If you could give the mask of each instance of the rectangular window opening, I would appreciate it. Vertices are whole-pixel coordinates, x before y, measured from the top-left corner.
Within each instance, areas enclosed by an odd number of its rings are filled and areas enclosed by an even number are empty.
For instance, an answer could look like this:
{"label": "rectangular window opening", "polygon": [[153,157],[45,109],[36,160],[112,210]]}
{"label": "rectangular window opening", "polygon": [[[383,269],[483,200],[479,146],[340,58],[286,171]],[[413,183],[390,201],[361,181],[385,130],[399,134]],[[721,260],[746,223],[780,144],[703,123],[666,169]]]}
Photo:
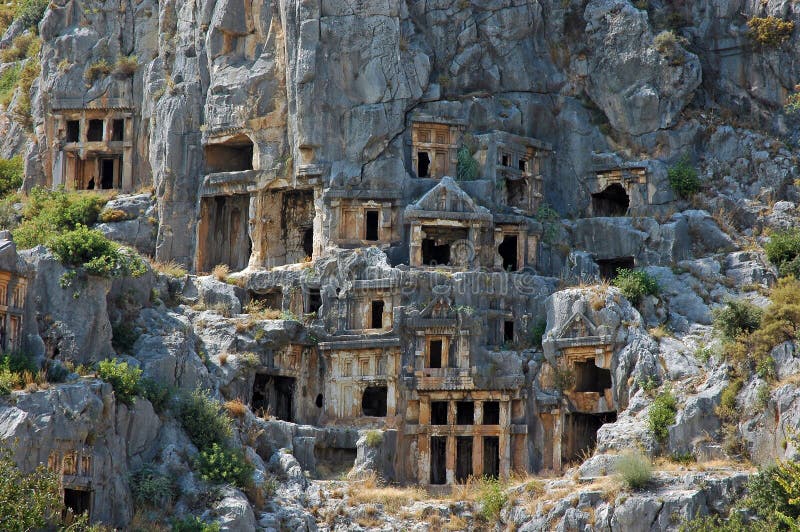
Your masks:
{"label": "rectangular window opening", "polygon": [[380,300],[376,300],[371,302],[371,329],[379,329],[383,327],[384,301]]}
{"label": "rectangular window opening", "polygon": [[456,425],[474,425],[474,402],[470,401],[458,401],[456,404]]}
{"label": "rectangular window opening", "polygon": [[437,339],[435,340],[429,340],[429,361],[428,368],[442,368],[442,353],[443,343],[441,339]]}
{"label": "rectangular window opening", "polygon": [[370,241],[379,241],[379,212],[376,210],[368,210],[365,214],[365,240]]}
{"label": "rectangular window opening", "polygon": [[431,425],[448,425],[448,401],[434,401],[430,403],[431,419]]}

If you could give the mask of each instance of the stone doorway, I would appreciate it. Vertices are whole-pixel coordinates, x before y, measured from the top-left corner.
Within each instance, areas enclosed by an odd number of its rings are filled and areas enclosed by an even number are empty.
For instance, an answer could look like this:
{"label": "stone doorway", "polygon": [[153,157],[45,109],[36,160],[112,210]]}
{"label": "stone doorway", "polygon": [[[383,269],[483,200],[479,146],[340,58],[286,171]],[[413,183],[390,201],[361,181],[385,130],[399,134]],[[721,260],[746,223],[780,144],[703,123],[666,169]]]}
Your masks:
{"label": "stone doorway", "polygon": [[562,452],[562,465],[582,459],[595,448],[598,430],[603,424],[615,422],[617,417],[616,412],[598,413],[576,413],[566,414],[563,431]]}
{"label": "stone doorway", "polygon": [[514,271],[518,270],[518,237],[515,235],[506,235],[498,248],[498,252],[502,258],[503,262],[503,271]]}
{"label": "stone doorway", "polygon": [[603,396],[605,390],[612,387],[611,371],[608,369],[601,368],[596,365],[593,358],[582,361],[576,361],[573,368],[575,381],[574,392],[596,392]]}
{"label": "stone doorway", "polygon": [[610,281],[616,278],[619,269],[633,269],[635,266],[635,262],[634,257],[627,256],[629,257],[620,257],[609,259],[599,259],[595,260],[600,270],[600,275],[602,279]]}
{"label": "stone doorway", "polygon": [[500,472],[500,452],[499,437],[495,436],[483,436],[483,472],[484,476],[495,478],[499,478]]}
{"label": "stone doorway", "polygon": [[613,183],[600,192],[592,195],[592,209],[594,216],[605,217],[625,216],[628,210],[630,203],[629,197],[623,186],[618,183]]}
{"label": "stone doorway", "polygon": [[198,251],[198,270],[208,272],[219,264],[225,264],[233,271],[239,271],[248,266],[251,250],[251,242],[248,230],[250,195],[238,195],[203,198],[201,205],[201,218],[199,226]]}
{"label": "stone doorway", "polygon": [[66,514],[70,512],[75,516],[86,514],[90,517],[91,507],[91,491],[71,488],[64,488],[63,494],[65,510]]}
{"label": "stone doorway", "polygon": [[296,382],[295,378],[271,375],[263,373],[257,373],[254,380],[251,404],[253,411],[263,415],[271,415],[278,419],[290,422],[294,421],[293,410],[294,393]]}
{"label": "stone doorway", "polygon": [[447,480],[446,475],[446,459],[447,437],[443,436],[430,436],[430,484],[435,485],[441,485],[446,484]]}
{"label": "stone doorway", "polygon": [[369,417],[386,417],[387,411],[388,388],[385,386],[369,386],[364,391],[362,395],[362,415]]}
{"label": "stone doorway", "polygon": [[465,482],[472,475],[473,469],[473,436],[458,436],[456,440],[456,482]]}

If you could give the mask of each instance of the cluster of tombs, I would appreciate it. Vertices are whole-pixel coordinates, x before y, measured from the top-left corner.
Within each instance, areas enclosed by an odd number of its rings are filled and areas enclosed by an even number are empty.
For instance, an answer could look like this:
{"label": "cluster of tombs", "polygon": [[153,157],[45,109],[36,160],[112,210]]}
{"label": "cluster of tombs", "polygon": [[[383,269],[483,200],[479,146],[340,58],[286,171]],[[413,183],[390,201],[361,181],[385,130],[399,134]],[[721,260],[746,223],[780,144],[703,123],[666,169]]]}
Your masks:
{"label": "cluster of tombs", "polygon": [[[527,309],[542,305],[524,294],[489,295],[478,276],[471,284],[470,308],[461,294],[431,294],[424,306],[419,293],[404,291],[399,277],[354,276],[343,290],[320,280],[277,282],[278,276],[262,275],[260,283],[249,284],[249,296],[269,308],[308,316],[324,326],[325,334],[316,340],[266,350],[249,383],[246,401],[260,415],[316,426],[386,429],[396,447],[388,479],[444,486],[482,475],[506,477],[514,471],[559,470],[593,447],[598,427],[616,419],[617,404],[610,370],[615,348],[611,336],[579,312],[543,346],[548,360],[566,364],[575,378],[566,390],[556,390],[552,370],[529,375],[521,365],[494,363],[493,353],[523,348],[537,316],[526,315]],[[511,277],[533,275],[543,226],[534,218],[542,202],[542,183],[553,149],[539,140],[498,131],[467,135],[465,123],[418,116],[411,124],[407,160],[418,195],[409,201],[403,188],[337,187],[325,182],[326,164],[314,160],[313,149],[302,149],[291,178],[265,178],[259,146],[245,129],[231,129],[208,137],[203,149],[206,169],[199,192],[195,268],[199,273],[224,263],[233,270],[286,271],[281,266],[314,261],[334,251],[376,247],[384,251],[393,266],[406,265],[398,275],[474,272]],[[76,189],[131,188],[132,110],[123,106],[103,109],[58,109],[50,119],[52,182]],[[627,166],[623,168],[598,168],[590,181],[591,216],[618,216],[628,214],[631,202],[647,202],[647,173],[645,167]],[[318,445],[304,464],[355,459],[355,440],[344,445]],[[454,180],[466,141],[479,172],[474,180]],[[91,507],[85,486],[65,487],[65,498],[75,510]],[[618,267],[633,267],[632,256],[599,261],[602,275],[611,277]],[[5,332],[13,329],[12,305],[6,307]]]}

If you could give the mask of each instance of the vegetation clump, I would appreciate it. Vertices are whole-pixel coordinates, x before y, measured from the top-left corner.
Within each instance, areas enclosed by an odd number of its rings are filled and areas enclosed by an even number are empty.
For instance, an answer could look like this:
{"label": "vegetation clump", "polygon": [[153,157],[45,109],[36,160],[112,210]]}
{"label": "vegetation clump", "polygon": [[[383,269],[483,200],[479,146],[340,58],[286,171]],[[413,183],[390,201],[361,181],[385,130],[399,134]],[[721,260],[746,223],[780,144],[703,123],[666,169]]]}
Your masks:
{"label": "vegetation clump", "polygon": [[648,414],[648,428],[653,434],[657,441],[663,443],[668,438],[668,427],[675,423],[677,411],[677,402],[675,397],[669,389],[657,395],[650,407]]}
{"label": "vegetation clump", "polygon": [[796,277],[800,277],[800,229],[795,228],[791,228],[786,230],[773,233],[764,247],[768,258],[778,269],[781,276],[792,275]]}
{"label": "vegetation clump", "polygon": [[651,295],[656,296],[659,292],[659,286],[657,280],[650,274],[643,270],[634,270],[623,268],[617,269],[617,275],[613,281],[614,286],[618,287],[624,296],[635,305],[639,303],[644,296]]}
{"label": "vegetation clump", "polygon": [[178,404],[178,416],[184,429],[188,434],[194,445],[201,449],[209,448],[215,443],[222,445],[226,444],[231,434],[231,419],[224,411],[222,405],[212,398],[205,392],[196,390],[192,394],[187,393],[182,396]]}
{"label": "vegetation clump", "polygon": [[478,178],[479,168],[478,162],[474,158],[468,146],[464,145],[459,148],[457,152],[457,174],[456,176],[458,181],[470,181]]}
{"label": "vegetation clump", "polygon": [[80,225],[76,229],[53,236],[46,245],[62,263],[69,266],[85,268],[86,272],[92,275],[107,277],[114,277],[127,275],[138,276],[146,271],[144,263],[140,258],[104,236],[100,231],[90,229],[85,226]]}
{"label": "vegetation clump", "polygon": [[794,22],[785,20],[772,16],[765,17],[751,17],[747,22],[748,30],[748,34],[751,39],[763,47],[770,48],[777,47],[789,39],[794,29]]}
{"label": "vegetation clump", "polygon": [[8,449],[1,449],[0,454],[0,530],[11,532],[23,532],[36,529],[42,529],[59,521],[63,507],[60,480],[57,474],[41,464],[31,473],[23,473],[15,464]]}
{"label": "vegetation clump", "polygon": [[380,446],[383,442],[383,433],[378,430],[368,430],[365,436],[365,440],[368,447],[376,448]]}
{"label": "vegetation clump", "polygon": [[133,55],[125,56],[120,55],[117,59],[113,69],[113,74],[117,77],[121,78],[130,77],[134,75],[139,66],[137,56]]}
{"label": "vegetation clump", "polygon": [[643,489],[652,481],[653,469],[651,461],[645,456],[640,453],[629,453],[622,456],[616,463],[616,472],[622,482],[628,489],[635,490]]}
{"label": "vegetation clump", "polygon": [[691,163],[688,156],[684,156],[675,164],[668,169],[668,180],[670,185],[673,190],[680,198],[685,199],[690,198],[700,190],[701,185],[696,168]]}
{"label": "vegetation clump", "polygon": [[480,491],[478,499],[480,503],[480,514],[486,521],[498,521],[502,509],[508,501],[508,499],[499,480],[492,478],[483,478],[480,483]]}
{"label": "vegetation clump", "polygon": [[196,465],[202,479],[209,482],[230,484],[242,488],[250,484],[254,467],[245,460],[244,454],[240,451],[231,449],[215,442],[200,452]]}
{"label": "vegetation clump", "polygon": [[105,59],[100,59],[90,64],[86,69],[84,74],[84,78],[87,83],[92,83],[99,78],[107,76],[112,72],[113,66]]}
{"label": "vegetation clump", "polygon": [[102,208],[107,200],[98,194],[90,194],[71,192],[67,192],[62,189],[52,191],[37,187],[32,190],[25,200],[22,215],[22,223],[12,231],[15,242],[19,248],[25,249],[40,245],[45,245],[53,235],[77,228],[79,225],[90,226],[95,223]]}
{"label": "vegetation clump", "polygon": [[9,159],[0,158],[0,196],[4,196],[9,193],[17,189],[22,185],[24,173],[22,156],[16,156]]}
{"label": "vegetation clump", "polygon": [[726,340],[734,340],[744,334],[749,334],[758,328],[761,322],[763,312],[760,308],[745,300],[728,300],[723,307],[716,308],[712,312],[714,328],[719,331]]}
{"label": "vegetation clump", "polygon": [[172,504],[175,493],[175,487],[171,479],[166,475],[161,473],[154,467],[150,465],[146,465],[132,474],[130,480],[131,490],[136,506],[143,507],[164,508]]}
{"label": "vegetation clump", "polygon": [[126,362],[116,359],[107,359],[99,363],[98,368],[98,376],[111,384],[114,389],[117,399],[125,404],[130,405],[135,401],[135,397],[141,392],[140,385],[142,370],[138,368],[131,366]]}

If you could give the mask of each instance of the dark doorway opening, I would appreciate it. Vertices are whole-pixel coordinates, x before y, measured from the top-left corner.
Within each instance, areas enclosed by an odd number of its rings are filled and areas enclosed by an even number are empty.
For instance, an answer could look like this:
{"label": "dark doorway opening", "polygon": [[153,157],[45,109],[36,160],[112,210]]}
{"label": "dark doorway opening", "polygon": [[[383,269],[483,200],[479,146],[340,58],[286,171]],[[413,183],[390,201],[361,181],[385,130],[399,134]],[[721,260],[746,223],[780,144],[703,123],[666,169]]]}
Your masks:
{"label": "dark doorway opening", "polygon": [[199,238],[198,268],[206,272],[211,271],[217,264],[227,264],[232,271],[239,271],[245,268],[249,261],[252,245],[249,233],[248,215],[250,202],[250,196],[240,195],[207,197],[202,199]]}
{"label": "dark doorway opening", "polygon": [[448,425],[448,401],[432,401],[431,404],[431,425]]}
{"label": "dark doorway opening", "polygon": [[101,159],[101,173],[100,188],[105,190],[114,188],[114,159]]}
{"label": "dark doorway opening", "polygon": [[371,329],[379,329],[383,327],[383,323],[384,301],[381,300],[371,301]]}
{"label": "dark doorway opening", "polygon": [[483,475],[489,477],[498,478],[500,473],[499,436],[484,436],[483,441]]}
{"label": "dark doorway opening", "polygon": [[112,122],[112,131],[111,140],[119,142],[124,140],[124,119],[114,119]]}
{"label": "dark doorway opening", "polygon": [[514,341],[514,321],[506,320],[503,327],[504,343],[507,344],[512,344]]}
{"label": "dark doorway opening", "polygon": [[370,386],[365,389],[362,398],[362,413],[364,416],[375,417],[385,417],[387,414],[387,404],[388,388],[385,386]]}
{"label": "dark doorway opening", "polygon": [[306,307],[306,313],[318,313],[322,305],[321,293],[320,289],[316,288],[312,288],[308,290],[307,304]]}
{"label": "dark doorway opening", "polygon": [[339,479],[352,469],[357,458],[357,450],[353,448],[314,446],[314,458],[316,465],[316,470],[318,478],[325,479]]}
{"label": "dark doorway opening", "polygon": [[445,265],[449,264],[450,260],[450,245],[448,244],[437,245],[435,240],[429,239],[423,239],[422,246],[423,264],[428,266]]}
{"label": "dark doorway opening", "polygon": [[93,119],[88,121],[87,141],[103,141],[103,121],[98,119]]}
{"label": "dark doorway opening", "polygon": [[598,265],[600,272],[600,274],[603,279],[611,281],[617,277],[619,269],[634,269],[635,265],[634,257],[618,257],[620,258],[606,259],[596,259],[595,261]]}
{"label": "dark doorway opening", "polygon": [[442,345],[443,343],[441,339],[434,340],[429,340],[429,368],[442,368]]}
{"label": "dark doorway opening", "polygon": [[456,404],[456,425],[474,425],[474,402],[470,401],[458,401]]}
{"label": "dark doorway opening", "polygon": [[281,310],[282,306],[282,290],[272,290],[265,292],[259,292],[251,291],[251,301],[256,302],[258,307],[268,309]]}
{"label": "dark doorway opening", "polygon": [[596,392],[602,395],[606,389],[610,389],[612,385],[610,370],[598,367],[593,360],[584,360],[586,361],[575,362],[574,366],[575,386],[574,391],[579,392]]}
{"label": "dark doorway opening", "polygon": [[562,445],[562,462],[566,464],[583,458],[595,447],[597,436],[597,431],[603,424],[616,422],[617,416],[616,411],[600,414],[574,413],[566,415],[563,432],[564,438]]}
{"label": "dark doorway opening", "polygon": [[602,191],[592,195],[592,208],[594,216],[606,217],[621,216],[625,216],[628,210],[630,202],[628,195],[624,188],[618,182],[610,185]]}
{"label": "dark doorway opening", "polygon": [[79,130],[80,132],[80,122],[77,120],[70,120],[66,122],[66,142],[80,142]]}
{"label": "dark doorway opening", "polygon": [[523,172],[527,172],[528,161],[525,159],[520,159],[518,162],[518,169]]}
{"label": "dark doorway opening", "polygon": [[324,403],[323,402],[323,396],[322,394],[318,394],[316,397],[315,404],[317,408],[322,408]]}
{"label": "dark doorway opening", "polygon": [[431,458],[430,471],[430,483],[437,485],[446,484],[446,446],[447,438],[443,436],[430,436],[430,454]]}
{"label": "dark doorway opening", "polygon": [[293,421],[293,398],[295,386],[295,378],[276,376],[260,373],[255,375],[251,405],[252,409],[260,415],[271,415],[278,419],[286,421]]}
{"label": "dark doorway opening", "polygon": [[302,246],[307,258],[313,257],[314,240],[313,235],[314,235],[313,228],[308,228],[304,230],[302,240]]}
{"label": "dark doorway opening", "polygon": [[379,212],[376,210],[368,210],[365,214],[365,240],[370,241],[379,241]]}
{"label": "dark doorway opening", "polygon": [[429,177],[430,165],[430,157],[427,152],[419,151],[418,154],[418,164],[417,173],[418,177],[422,178]]}
{"label": "dark doorway opening", "polygon": [[469,436],[460,436],[456,438],[456,482],[465,482],[472,474],[472,453],[473,437]]}
{"label": "dark doorway opening", "polygon": [[506,167],[510,166],[510,156],[507,154],[503,154],[501,158],[501,165]]}
{"label": "dark doorway opening", "polygon": [[487,401],[483,403],[483,425],[499,425],[500,422],[499,417],[499,401]]}
{"label": "dark doorway opening", "polygon": [[85,513],[90,516],[91,506],[91,491],[66,488],[64,490],[64,506],[67,511],[71,511],[73,515],[77,516]]}
{"label": "dark doorway opening", "polygon": [[503,269],[506,271],[516,271],[518,268],[517,254],[518,256],[518,239],[516,235],[508,235],[504,237],[503,242],[498,246],[498,251],[503,261]]}

